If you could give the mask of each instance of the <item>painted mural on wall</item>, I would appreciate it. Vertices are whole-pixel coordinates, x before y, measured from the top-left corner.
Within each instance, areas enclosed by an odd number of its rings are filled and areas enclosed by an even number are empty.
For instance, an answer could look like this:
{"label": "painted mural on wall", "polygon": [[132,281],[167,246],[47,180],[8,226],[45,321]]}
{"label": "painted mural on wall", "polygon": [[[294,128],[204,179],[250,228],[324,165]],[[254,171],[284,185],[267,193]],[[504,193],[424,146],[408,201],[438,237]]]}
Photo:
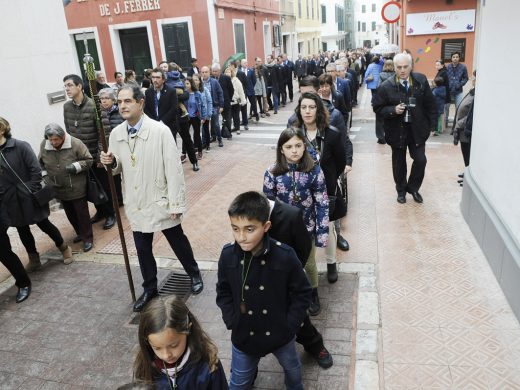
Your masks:
{"label": "painted mural on wall", "polygon": [[419,62],[421,57],[421,55],[425,55],[431,52],[432,48],[432,44],[433,45],[437,44],[440,40],[438,36],[434,38],[429,38],[425,41],[425,45],[424,48],[419,48],[417,51],[415,58],[415,63]]}
{"label": "painted mural on wall", "polygon": [[467,32],[474,32],[475,20],[475,9],[465,10],[439,12],[417,13],[406,14],[406,35],[412,35],[439,34]]}

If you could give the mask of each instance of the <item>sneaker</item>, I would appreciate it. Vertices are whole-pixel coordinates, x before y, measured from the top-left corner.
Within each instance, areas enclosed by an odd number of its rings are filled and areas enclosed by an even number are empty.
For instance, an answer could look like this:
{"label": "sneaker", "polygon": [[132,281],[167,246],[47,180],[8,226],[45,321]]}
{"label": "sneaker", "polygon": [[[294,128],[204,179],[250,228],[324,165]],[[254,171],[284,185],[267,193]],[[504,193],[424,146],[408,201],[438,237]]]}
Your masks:
{"label": "sneaker", "polygon": [[186,154],[182,154],[180,158],[181,158],[181,163],[185,163],[187,159],[187,158]]}
{"label": "sneaker", "polygon": [[322,347],[318,353],[313,355],[319,366],[325,369],[330,368],[333,364],[333,360],[331,355],[327,349],[323,346]]}

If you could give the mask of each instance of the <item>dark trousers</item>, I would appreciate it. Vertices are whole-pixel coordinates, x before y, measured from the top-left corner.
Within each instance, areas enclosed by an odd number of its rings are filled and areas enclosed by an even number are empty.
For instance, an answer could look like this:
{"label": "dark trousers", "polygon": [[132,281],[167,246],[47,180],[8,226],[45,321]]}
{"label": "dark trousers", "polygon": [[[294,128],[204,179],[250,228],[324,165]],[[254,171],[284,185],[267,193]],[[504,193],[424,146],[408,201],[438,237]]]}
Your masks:
{"label": "dark trousers", "polygon": [[264,113],[263,101],[263,97],[260,95],[256,95],[258,96],[255,96],[257,104],[258,104],[258,113]]}
{"label": "dark trousers", "polygon": [[190,162],[194,165],[197,161],[197,158],[195,152],[194,146],[189,133],[190,123],[189,117],[187,115],[179,119],[179,134],[181,137],[183,144],[183,151],[185,146]]}
{"label": "dark trousers", "polygon": [[290,80],[286,80],[285,82],[284,91],[286,88],[288,92],[288,96],[291,101],[293,100],[293,83],[291,78]]}
{"label": "dark trousers", "polygon": [[[257,97],[253,95],[252,96],[248,96],[248,98],[250,105],[250,109],[249,111],[251,116],[254,116],[258,121],[259,119],[259,114],[257,106]],[[247,124],[247,121],[244,123]],[[247,113],[247,108],[246,111]]]}
{"label": "dark trousers", "polygon": [[229,132],[231,135],[232,117],[231,105],[229,104],[230,105],[225,105],[223,110],[222,113],[222,128],[226,128]]}
{"label": "dark trousers", "polygon": [[427,160],[425,154],[425,144],[420,145],[416,145],[411,136],[407,136],[408,142],[407,146],[410,156],[413,160],[413,161],[408,181],[407,177],[406,147],[400,148],[392,147],[392,161],[393,175],[396,186],[396,189],[399,194],[403,194],[407,192],[417,192],[421,186],[424,177]]}
{"label": "dark trousers", "polygon": [[465,143],[467,142],[460,142],[462,155],[463,155],[464,163],[465,167],[469,166],[470,162],[470,156],[471,142]]}
{"label": "dark trousers", "polygon": [[[200,118],[196,117],[192,117],[194,118],[190,118],[190,125],[192,126],[193,130],[193,138],[194,148],[199,151],[198,152],[202,153],[201,129],[201,122]],[[183,142],[182,149],[182,153],[185,155],[187,150],[184,141]]]}
{"label": "dark trousers", "polygon": [[[272,87],[267,87],[267,99],[269,106],[269,110],[273,109],[277,112],[278,111],[279,103],[279,92],[277,92],[273,91]],[[273,100],[271,102],[271,95],[273,96]]]}
{"label": "dark trousers", "polygon": [[112,215],[115,213],[113,205],[112,195],[110,189],[108,174],[104,167],[99,168],[94,165],[93,165],[92,169],[96,177],[99,181],[105,192],[107,194],[108,200],[107,202],[99,205],[95,205],[98,215],[105,217]]}
{"label": "dark trousers", "polygon": [[19,258],[12,250],[11,244],[7,231],[8,227],[0,224],[0,261],[7,269],[15,279],[15,284],[18,288],[22,288],[30,286],[31,282],[27,273],[23,266],[23,265]]}
{"label": "dark trousers", "polygon": [[201,143],[202,141],[203,148],[208,148],[210,145],[210,137],[211,139],[210,132],[210,126],[211,120],[206,120],[202,126],[202,138]]}
{"label": "dark trousers", "polygon": [[380,114],[376,114],[375,129],[376,136],[378,140],[383,140],[385,139],[384,122],[383,116]]}
{"label": "dark trousers", "polygon": [[244,126],[248,126],[248,119],[247,106],[247,102],[246,104],[242,106],[241,104],[240,109],[242,120],[241,124]]}
{"label": "dark trousers", "polygon": [[[152,291],[157,289],[157,265],[152,250],[153,237],[154,233],[145,233],[134,231],[133,235],[143,279],[143,287],[144,291]],[[162,231],[170,245],[173,251],[181,263],[184,269],[188,275],[193,276],[198,275],[200,271],[194,257],[191,245],[187,237],[184,233],[180,223],[179,225],[166,229]]]}
{"label": "dark trousers", "polygon": [[[50,222],[48,218],[47,218],[37,223],[37,226],[53,240],[55,244],[58,248],[63,245],[64,241],[60,232],[56,226]],[[37,250],[34,237],[30,229],[29,225],[21,227],[16,227],[21,241],[25,248],[28,253],[37,253]]]}
{"label": "dark trousers", "polygon": [[[220,108],[218,107],[213,107],[213,111],[211,119],[211,137],[214,138],[216,137],[218,141],[222,140],[221,132],[220,119]],[[208,147],[210,143],[208,139],[207,144]]]}
{"label": "dark trousers", "polygon": [[322,349],[323,345],[323,340],[322,336],[319,332],[310,321],[310,317],[307,315],[303,322],[303,326],[301,326],[296,336],[296,341],[303,346],[305,350],[312,354],[317,354]]}
{"label": "dark trousers", "polygon": [[61,201],[65,212],[68,219],[75,231],[81,238],[84,243],[93,243],[93,238],[92,225],[90,221],[90,218],[87,200],[86,201],[86,197],[73,200]]}
{"label": "dark trousers", "polygon": [[233,131],[237,131],[240,130],[240,118],[241,108],[240,104],[235,104],[231,105],[231,111],[233,122]]}

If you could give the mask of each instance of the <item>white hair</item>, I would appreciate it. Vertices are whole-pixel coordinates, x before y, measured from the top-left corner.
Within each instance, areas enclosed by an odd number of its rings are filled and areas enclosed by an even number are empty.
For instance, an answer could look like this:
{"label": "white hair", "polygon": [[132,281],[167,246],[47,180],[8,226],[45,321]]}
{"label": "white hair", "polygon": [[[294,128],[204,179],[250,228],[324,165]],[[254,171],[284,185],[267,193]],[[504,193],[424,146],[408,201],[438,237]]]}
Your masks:
{"label": "white hair", "polygon": [[213,63],[211,66],[211,70],[220,70],[221,68],[220,64],[218,63]]}
{"label": "white hair", "polygon": [[413,61],[411,55],[406,52],[402,52],[395,55],[393,58],[394,63],[396,63],[402,61],[407,61],[410,66],[411,66]]}
{"label": "white hair", "polygon": [[344,64],[340,63],[341,64],[336,64],[336,71],[340,72],[345,71],[346,68]]}

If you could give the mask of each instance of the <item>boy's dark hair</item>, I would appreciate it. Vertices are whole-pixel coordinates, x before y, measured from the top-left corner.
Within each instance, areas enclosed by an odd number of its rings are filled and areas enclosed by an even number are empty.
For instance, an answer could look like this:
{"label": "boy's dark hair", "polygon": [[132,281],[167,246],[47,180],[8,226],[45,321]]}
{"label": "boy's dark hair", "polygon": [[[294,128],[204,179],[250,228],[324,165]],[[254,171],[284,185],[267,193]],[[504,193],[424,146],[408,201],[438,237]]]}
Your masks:
{"label": "boy's dark hair", "polygon": [[435,77],[434,80],[434,84],[437,86],[442,86],[444,84],[444,80],[443,78],[439,76],[440,77]]}
{"label": "boy's dark hair", "polygon": [[122,76],[124,75],[120,72],[116,71],[114,74],[114,78],[117,78],[119,74],[120,75]]}
{"label": "boy's dark hair", "polygon": [[71,80],[76,86],[81,85],[83,88],[84,84],[84,83],[81,77],[75,74],[68,74],[70,75],[66,75],[63,79],[63,82],[66,82],[67,80]]}
{"label": "boy's dark hair", "polygon": [[315,90],[318,91],[320,87],[319,81],[317,77],[313,76],[305,76],[307,77],[302,78],[300,82],[299,83],[299,87],[310,86],[314,87]]}
{"label": "boy's dark hair", "polygon": [[228,215],[231,217],[245,218],[251,220],[256,220],[264,224],[268,221],[270,212],[270,205],[265,195],[255,191],[249,191],[238,195],[232,202],[228,209]]}
{"label": "boy's dark hair", "polygon": [[461,55],[462,54],[458,51],[456,51],[452,53],[450,57],[451,59],[454,55],[458,55],[460,59]]}

